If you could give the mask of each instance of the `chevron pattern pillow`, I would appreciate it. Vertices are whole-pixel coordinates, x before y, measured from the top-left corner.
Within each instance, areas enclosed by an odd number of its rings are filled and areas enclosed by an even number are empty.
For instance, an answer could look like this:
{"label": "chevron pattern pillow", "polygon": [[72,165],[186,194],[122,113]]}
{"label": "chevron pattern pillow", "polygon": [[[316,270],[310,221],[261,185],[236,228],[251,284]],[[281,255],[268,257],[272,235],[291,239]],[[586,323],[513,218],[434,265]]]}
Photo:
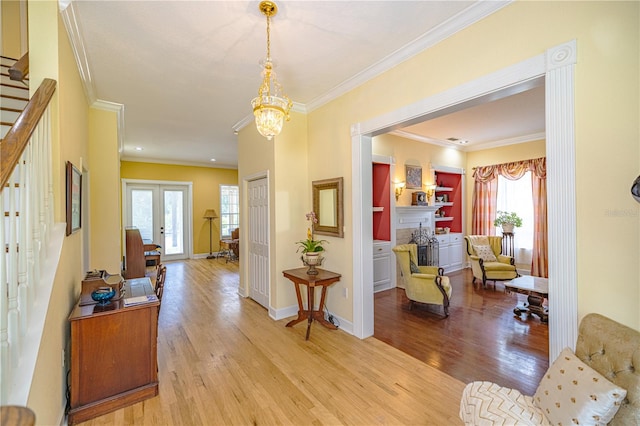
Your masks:
{"label": "chevron pattern pillow", "polygon": [[532,397],[524,395],[520,392],[514,389],[503,387],[491,382],[477,381],[468,384],[464,390],[461,400],[459,416],[464,423],[469,426],[520,425],[535,425],[546,426],[550,425],[540,408],[535,406]]}

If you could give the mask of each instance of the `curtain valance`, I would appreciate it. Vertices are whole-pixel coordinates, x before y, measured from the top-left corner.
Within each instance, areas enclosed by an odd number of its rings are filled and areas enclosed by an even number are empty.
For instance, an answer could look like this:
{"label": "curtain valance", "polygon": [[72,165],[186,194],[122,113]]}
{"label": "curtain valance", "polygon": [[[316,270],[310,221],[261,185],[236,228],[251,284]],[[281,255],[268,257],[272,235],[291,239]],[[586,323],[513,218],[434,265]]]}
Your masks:
{"label": "curtain valance", "polygon": [[474,171],[473,176],[476,182],[487,182],[496,179],[500,175],[510,180],[516,180],[521,178],[527,171],[531,171],[537,178],[544,179],[546,178],[546,157],[542,157],[540,158],[520,161],[486,166],[476,167]]}

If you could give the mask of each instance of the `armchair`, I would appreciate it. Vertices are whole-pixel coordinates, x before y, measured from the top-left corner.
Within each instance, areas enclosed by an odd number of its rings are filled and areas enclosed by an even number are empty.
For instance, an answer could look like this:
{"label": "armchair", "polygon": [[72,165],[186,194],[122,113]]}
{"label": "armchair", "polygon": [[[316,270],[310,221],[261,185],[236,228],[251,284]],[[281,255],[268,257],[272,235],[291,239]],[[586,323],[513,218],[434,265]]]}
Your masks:
{"label": "armchair", "polygon": [[448,308],[449,308],[452,289],[448,277],[442,275],[443,269],[436,266],[419,266],[415,263],[417,260],[417,244],[402,244],[394,247],[393,250],[399,263],[407,297],[410,301],[410,309],[413,309],[413,302],[441,305],[443,306],[445,317],[449,316]]}
{"label": "armchair", "polygon": [[464,388],[459,414],[465,425],[524,424],[549,425],[563,424],[604,425],[616,426],[640,424],[640,332],[599,314],[589,313],[580,322],[575,352],[566,347],[549,368],[533,396],[524,395],[517,390],[504,387],[492,382],[471,382]]}
{"label": "armchair", "polygon": [[481,280],[484,288],[488,279],[494,282],[494,288],[496,281],[506,281],[511,280],[520,276],[516,269],[515,260],[512,256],[501,255],[502,245],[502,236],[497,236],[470,235],[464,237],[466,241],[467,254],[469,255],[473,276],[473,281],[475,284],[476,279]]}

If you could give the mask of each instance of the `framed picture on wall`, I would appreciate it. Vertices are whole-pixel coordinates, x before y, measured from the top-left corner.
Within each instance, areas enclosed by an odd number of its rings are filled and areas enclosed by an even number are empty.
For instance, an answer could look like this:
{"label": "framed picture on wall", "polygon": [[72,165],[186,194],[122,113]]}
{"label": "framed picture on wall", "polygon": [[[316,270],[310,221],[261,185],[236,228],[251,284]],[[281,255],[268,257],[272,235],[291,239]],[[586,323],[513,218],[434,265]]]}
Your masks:
{"label": "framed picture on wall", "polygon": [[70,235],[81,228],[81,206],[82,176],[79,170],[74,167],[72,163],[67,161],[66,164],[66,236]]}
{"label": "framed picture on wall", "polygon": [[417,166],[405,165],[406,177],[406,189],[422,189],[422,166]]}

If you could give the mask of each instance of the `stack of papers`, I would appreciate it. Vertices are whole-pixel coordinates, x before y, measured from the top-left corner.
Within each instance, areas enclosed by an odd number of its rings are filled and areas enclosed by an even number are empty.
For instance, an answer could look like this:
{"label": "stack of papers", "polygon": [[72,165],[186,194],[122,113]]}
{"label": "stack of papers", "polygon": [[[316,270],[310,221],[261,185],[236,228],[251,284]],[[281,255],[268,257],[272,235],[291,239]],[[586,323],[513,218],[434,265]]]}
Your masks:
{"label": "stack of papers", "polygon": [[157,296],[154,294],[150,294],[152,295],[147,295],[125,298],[124,301],[124,306],[126,307],[141,304],[153,302],[157,302],[158,300]]}

